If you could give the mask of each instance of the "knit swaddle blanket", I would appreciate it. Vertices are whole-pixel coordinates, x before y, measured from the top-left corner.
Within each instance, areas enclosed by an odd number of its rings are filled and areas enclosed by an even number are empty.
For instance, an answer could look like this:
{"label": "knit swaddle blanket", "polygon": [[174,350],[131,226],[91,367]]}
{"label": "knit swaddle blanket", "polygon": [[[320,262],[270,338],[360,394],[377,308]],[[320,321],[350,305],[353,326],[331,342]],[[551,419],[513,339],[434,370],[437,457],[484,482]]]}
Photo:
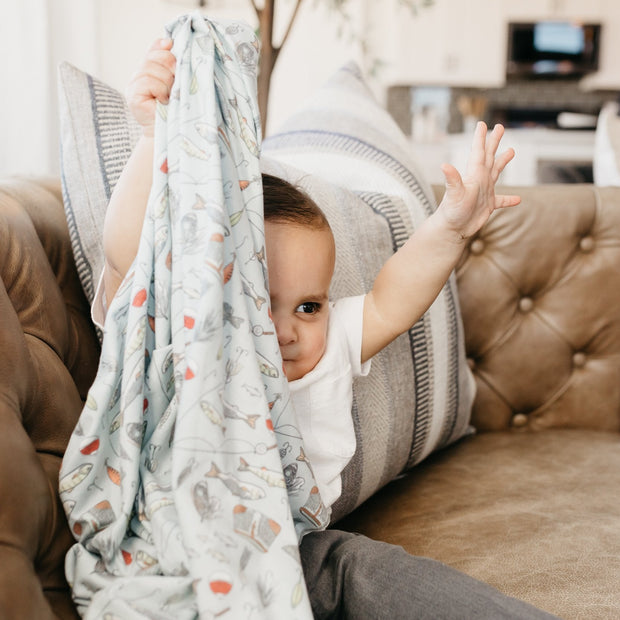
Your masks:
{"label": "knit swaddle blanket", "polygon": [[67,555],[66,572],[79,612],[88,618],[312,618],[298,552],[298,541],[306,530],[325,527],[330,516],[321,501],[296,423],[269,308],[264,243],[262,188],[259,166],[260,128],[256,103],[257,40],[251,28],[238,22],[215,23],[197,14],[181,18],[168,28],[178,65],[169,105],[158,105],[155,134],[154,177],[137,256],[107,313],[99,370],[67,449],[60,473],[60,495],[76,542]]}

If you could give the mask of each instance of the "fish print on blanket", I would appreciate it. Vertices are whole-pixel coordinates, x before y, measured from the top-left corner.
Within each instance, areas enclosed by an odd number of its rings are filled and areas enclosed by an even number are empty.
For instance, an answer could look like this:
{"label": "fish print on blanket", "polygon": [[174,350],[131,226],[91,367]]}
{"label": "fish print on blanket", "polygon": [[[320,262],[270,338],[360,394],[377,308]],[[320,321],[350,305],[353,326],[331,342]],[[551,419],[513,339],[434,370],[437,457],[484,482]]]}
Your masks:
{"label": "fish print on blanket", "polygon": [[322,502],[298,431],[269,308],[262,210],[262,189],[258,158],[261,138],[256,99],[257,41],[253,30],[241,22],[213,22],[195,13],[181,18],[169,27],[178,66],[169,104],[158,106],[155,135],[154,176],[137,257],[108,310],[99,370],[67,449],[59,479],[60,494],[76,543],[67,554],[66,571],[79,612],[88,619],[188,618],[312,618],[297,546],[304,531],[327,526],[330,514]]}

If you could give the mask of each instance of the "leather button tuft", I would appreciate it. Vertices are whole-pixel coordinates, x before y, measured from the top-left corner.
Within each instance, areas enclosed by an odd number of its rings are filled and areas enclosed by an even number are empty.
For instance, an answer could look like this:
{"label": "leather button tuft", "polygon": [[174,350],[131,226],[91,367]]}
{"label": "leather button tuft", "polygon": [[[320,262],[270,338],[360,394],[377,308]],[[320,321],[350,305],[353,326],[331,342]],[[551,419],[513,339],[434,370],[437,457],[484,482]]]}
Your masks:
{"label": "leather button tuft", "polygon": [[519,300],[519,310],[524,313],[530,312],[533,308],[534,307],[534,303],[532,299],[528,297],[524,297]]}
{"label": "leather button tuft", "polygon": [[467,361],[468,368],[473,371],[475,369],[476,365],[476,363],[474,359],[470,357],[468,357],[466,361]]}
{"label": "leather button tuft", "polygon": [[582,368],[585,366],[586,362],[586,357],[585,353],[581,352],[576,352],[573,356],[572,360],[573,362],[574,367],[578,368]]}
{"label": "leather button tuft", "polygon": [[580,249],[584,252],[590,252],[593,250],[594,246],[594,239],[590,236],[585,236],[580,240],[579,245]]}
{"label": "leather button tuft", "polygon": [[473,240],[470,246],[470,252],[475,255],[481,255],[485,248],[485,242],[480,239],[476,239],[474,240]]}
{"label": "leather button tuft", "polygon": [[518,413],[513,416],[512,421],[512,425],[515,427],[519,428],[523,427],[528,424],[528,417],[526,414],[522,413]]}

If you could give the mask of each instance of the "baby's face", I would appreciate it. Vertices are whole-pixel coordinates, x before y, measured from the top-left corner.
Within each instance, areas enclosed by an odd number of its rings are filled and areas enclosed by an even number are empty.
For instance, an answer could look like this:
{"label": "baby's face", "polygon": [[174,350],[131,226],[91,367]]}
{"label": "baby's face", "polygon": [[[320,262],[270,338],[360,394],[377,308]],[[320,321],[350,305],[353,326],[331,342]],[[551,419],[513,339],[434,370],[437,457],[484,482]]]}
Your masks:
{"label": "baby's face", "polygon": [[335,248],[332,234],[329,229],[317,230],[294,224],[266,221],[265,226],[267,260],[272,314],[288,381],[299,379],[314,368],[324,353],[327,339],[328,311],[328,295],[335,262]]}

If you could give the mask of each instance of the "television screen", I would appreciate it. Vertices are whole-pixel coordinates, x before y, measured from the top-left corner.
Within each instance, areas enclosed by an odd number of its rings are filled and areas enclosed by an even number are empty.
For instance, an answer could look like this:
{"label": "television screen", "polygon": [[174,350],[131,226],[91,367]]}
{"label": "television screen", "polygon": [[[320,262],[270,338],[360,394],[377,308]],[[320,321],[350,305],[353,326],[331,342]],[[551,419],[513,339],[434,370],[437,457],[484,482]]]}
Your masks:
{"label": "television screen", "polygon": [[553,53],[574,56],[582,54],[585,47],[585,39],[583,27],[570,23],[542,22],[534,25],[533,38],[534,49],[539,53]]}
{"label": "television screen", "polygon": [[583,24],[568,22],[559,22],[544,21],[533,23],[509,23],[507,76],[578,77],[597,70],[598,66],[600,32],[601,28],[600,24]]}

